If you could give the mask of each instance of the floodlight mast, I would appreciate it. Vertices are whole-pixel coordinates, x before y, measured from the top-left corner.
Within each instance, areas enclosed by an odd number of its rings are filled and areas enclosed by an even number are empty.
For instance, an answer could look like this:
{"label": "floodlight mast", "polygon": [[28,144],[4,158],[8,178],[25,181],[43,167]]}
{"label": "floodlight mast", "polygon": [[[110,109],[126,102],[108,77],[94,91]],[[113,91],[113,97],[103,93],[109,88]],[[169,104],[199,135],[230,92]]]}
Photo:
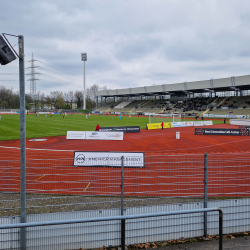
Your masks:
{"label": "floodlight mast", "polygon": [[87,53],[81,53],[81,60],[84,61],[84,72],[83,87],[83,110],[86,110],[86,94],[85,85],[86,87],[85,82],[85,61],[87,61]]}

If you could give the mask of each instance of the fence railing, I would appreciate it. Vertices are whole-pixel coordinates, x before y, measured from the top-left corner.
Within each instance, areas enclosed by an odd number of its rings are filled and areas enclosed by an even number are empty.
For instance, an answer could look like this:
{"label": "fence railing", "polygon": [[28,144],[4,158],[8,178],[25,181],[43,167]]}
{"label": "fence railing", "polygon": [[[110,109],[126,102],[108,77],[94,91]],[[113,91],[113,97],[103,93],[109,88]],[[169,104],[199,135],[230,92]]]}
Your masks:
{"label": "fence railing", "polygon": [[[95,218],[81,219],[69,220],[49,221],[39,222],[25,223],[21,223],[9,225],[10,224],[4,225],[0,225],[0,230],[4,230],[8,229],[19,228],[38,227],[45,226],[60,225],[67,224],[86,223],[90,222],[111,221],[120,220],[121,222],[121,231],[120,229],[121,234],[120,238],[121,246],[121,250],[125,250],[126,236],[125,230],[126,224],[126,220],[131,220],[135,219],[144,218],[164,216],[178,215],[196,213],[204,213],[218,211],[219,213],[219,250],[222,250],[223,244],[222,240],[223,226],[223,213],[221,209],[219,208],[207,208],[203,209],[188,210],[178,211],[166,212],[146,214],[133,215],[129,215],[115,216]],[[26,248],[26,244],[22,244],[24,250]],[[25,239],[21,239],[21,241],[25,241]]]}

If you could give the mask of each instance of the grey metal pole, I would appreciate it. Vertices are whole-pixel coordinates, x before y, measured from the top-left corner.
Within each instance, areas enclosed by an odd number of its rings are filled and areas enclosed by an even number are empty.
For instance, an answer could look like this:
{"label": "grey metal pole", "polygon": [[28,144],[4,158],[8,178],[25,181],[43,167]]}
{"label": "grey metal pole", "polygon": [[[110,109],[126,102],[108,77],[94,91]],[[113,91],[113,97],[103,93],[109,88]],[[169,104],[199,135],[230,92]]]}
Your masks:
{"label": "grey metal pole", "polygon": [[86,87],[85,82],[85,60],[84,63],[84,96],[83,103],[84,101],[83,109],[86,110],[86,96],[85,85]]}
{"label": "grey metal pole", "polygon": [[[24,38],[23,36],[19,36],[19,70],[20,92],[20,165],[20,175],[21,179],[20,188],[20,222],[25,224],[26,220],[26,132],[25,109],[25,80],[24,53]],[[20,232],[20,248],[21,250],[25,250],[26,248],[26,229],[21,227]]]}
{"label": "grey metal pole", "polygon": [[[124,203],[123,199],[124,189],[124,156],[122,156],[121,159],[121,213],[122,217],[124,213]],[[122,219],[121,222],[121,250],[125,250],[125,219]]]}
{"label": "grey metal pole", "polygon": [[222,250],[223,248],[223,241],[222,237],[223,233],[223,212],[220,208],[219,213],[219,250]]}
{"label": "grey metal pole", "polygon": [[122,156],[121,159],[121,215],[123,215],[124,207],[123,192],[124,194],[124,156]]}
{"label": "grey metal pole", "polygon": [[[208,168],[207,170],[208,164],[208,156],[206,152],[204,155],[204,208],[207,208],[208,198],[207,180],[207,172]],[[204,212],[204,237],[207,237],[207,212]]]}

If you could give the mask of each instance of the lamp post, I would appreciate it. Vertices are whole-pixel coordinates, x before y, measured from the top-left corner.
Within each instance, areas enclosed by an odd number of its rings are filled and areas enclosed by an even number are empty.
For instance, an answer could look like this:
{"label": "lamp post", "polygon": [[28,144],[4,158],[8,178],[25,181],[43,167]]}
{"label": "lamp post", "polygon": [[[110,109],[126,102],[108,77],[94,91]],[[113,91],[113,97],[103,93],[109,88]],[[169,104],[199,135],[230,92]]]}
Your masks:
{"label": "lamp post", "polygon": [[85,83],[85,61],[87,61],[87,53],[81,53],[81,60],[84,61],[84,72],[83,87],[83,109],[86,110],[86,98]]}

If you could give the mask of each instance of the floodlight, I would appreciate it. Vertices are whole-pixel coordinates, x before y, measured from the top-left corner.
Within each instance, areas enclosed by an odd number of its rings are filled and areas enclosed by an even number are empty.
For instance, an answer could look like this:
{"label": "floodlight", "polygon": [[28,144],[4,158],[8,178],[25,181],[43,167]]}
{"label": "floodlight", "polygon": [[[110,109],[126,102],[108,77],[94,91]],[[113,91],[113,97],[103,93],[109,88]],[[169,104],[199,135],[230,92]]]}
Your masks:
{"label": "floodlight", "polygon": [[1,65],[5,65],[16,59],[16,57],[9,46],[8,45],[5,41],[1,35],[0,36],[0,63]]}

